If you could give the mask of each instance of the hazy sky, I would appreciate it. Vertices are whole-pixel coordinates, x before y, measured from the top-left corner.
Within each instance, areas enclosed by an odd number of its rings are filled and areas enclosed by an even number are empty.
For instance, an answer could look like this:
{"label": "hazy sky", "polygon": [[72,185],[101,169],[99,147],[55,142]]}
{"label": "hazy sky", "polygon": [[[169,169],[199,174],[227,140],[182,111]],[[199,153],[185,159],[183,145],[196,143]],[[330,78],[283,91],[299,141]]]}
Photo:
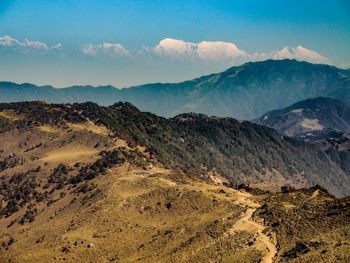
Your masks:
{"label": "hazy sky", "polygon": [[326,63],[350,68],[350,0],[344,0],[307,0],[299,1],[295,0],[275,1],[271,0],[213,1],[175,1],[127,0],[123,1],[107,0],[0,0],[0,80],[20,82],[29,82],[42,85],[47,84],[62,87],[74,84],[111,85],[123,87],[150,82],[171,82],[189,79],[206,74],[221,71],[231,66],[254,60],[292,58],[318,63]]}

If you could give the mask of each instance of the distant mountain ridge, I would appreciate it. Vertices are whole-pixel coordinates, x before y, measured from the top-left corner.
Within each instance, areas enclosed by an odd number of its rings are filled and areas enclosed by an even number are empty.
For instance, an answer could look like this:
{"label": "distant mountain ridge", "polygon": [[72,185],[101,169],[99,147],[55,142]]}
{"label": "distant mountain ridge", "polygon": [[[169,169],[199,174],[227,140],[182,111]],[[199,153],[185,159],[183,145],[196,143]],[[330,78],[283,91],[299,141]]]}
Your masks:
{"label": "distant mountain ridge", "polygon": [[298,102],[286,108],[278,110],[271,111],[263,115],[255,121],[258,124],[269,126],[284,134],[289,136],[313,141],[336,136],[336,134],[345,134],[350,133],[350,107],[349,107],[341,101],[329,98],[319,97],[317,98],[309,99]]}
{"label": "distant mountain ridge", "polygon": [[328,65],[314,64],[292,60],[268,60],[260,62],[251,62],[231,68],[221,73],[205,76],[192,80],[176,83],[154,83],[123,89],[119,89],[109,86],[94,87],[90,86],[76,86],[60,89],[56,89],[50,86],[39,87],[31,84],[17,84],[9,82],[0,82],[0,102],[11,102],[41,100],[56,103],[68,103],[92,101],[105,106],[111,105],[118,101],[127,101],[132,103],[142,110],[152,112],[161,116],[170,117],[183,113],[190,112],[202,113],[210,115],[234,117],[240,119],[254,119],[271,110],[283,108],[302,100],[321,96],[336,98],[350,106],[350,70],[341,69]]}

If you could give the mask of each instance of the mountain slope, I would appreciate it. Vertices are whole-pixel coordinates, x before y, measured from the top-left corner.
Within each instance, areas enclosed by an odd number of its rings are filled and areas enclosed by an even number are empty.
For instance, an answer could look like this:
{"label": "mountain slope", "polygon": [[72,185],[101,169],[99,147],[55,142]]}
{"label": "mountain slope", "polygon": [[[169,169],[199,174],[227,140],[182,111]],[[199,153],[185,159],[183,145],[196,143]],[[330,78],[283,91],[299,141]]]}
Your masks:
{"label": "mountain slope", "polygon": [[[299,187],[301,177],[306,185],[314,184],[311,179],[324,183],[335,191],[345,191],[348,183],[326,156],[310,145],[282,137],[272,129],[228,118],[217,118],[187,113],[168,120],[142,111],[127,103],[118,103],[110,107],[101,107],[92,103],[67,105],[33,102],[29,103],[0,104],[0,222],[0,262],[209,262],[216,261],[225,262],[270,263],[274,260],[285,261],[349,262],[350,198],[337,199],[319,187],[296,190],[291,186],[282,187],[282,192],[274,194],[239,184],[243,180],[273,182],[285,178]],[[305,168],[302,174],[284,173],[282,167],[289,164],[290,170]],[[263,175],[264,170],[269,171],[271,164],[273,171]],[[251,170],[257,165],[259,172]],[[235,173],[226,173],[232,168]]]}
{"label": "mountain slope", "polygon": [[[227,189],[225,193],[220,192],[222,186],[209,185],[204,181],[165,169],[140,146],[131,146],[102,124],[98,125],[68,106],[37,104],[32,103],[8,107],[0,116],[0,133],[2,139],[0,143],[0,262],[99,262],[109,261],[178,262],[179,257],[186,261],[198,261],[217,258],[227,260],[231,258],[246,259],[250,262],[258,261],[265,249],[259,250],[253,246],[246,251],[240,251],[247,242],[252,241],[252,233],[233,233],[224,237],[226,232],[239,218],[245,208],[236,202],[242,195],[233,189]],[[202,249],[203,245],[221,236],[220,241]],[[36,115],[31,118],[29,112]]]}
{"label": "mountain slope", "polygon": [[151,156],[170,169],[179,169],[188,173],[203,176],[210,174],[217,174],[228,179],[236,185],[243,183],[249,184],[264,183],[277,187],[290,183],[299,187],[311,186],[315,184],[323,185],[333,193],[338,195],[342,195],[350,192],[349,177],[321,151],[316,146],[279,135],[275,130],[247,122],[240,122],[231,118],[220,118],[194,114],[183,114],[171,119],[167,119],[148,113],[143,113],[129,103],[118,103],[108,107],[102,107],[92,103],[65,105],[38,103],[16,103],[12,104],[0,104],[0,110],[4,114],[11,117],[8,112],[14,112],[21,116],[25,116],[23,120],[16,120],[16,123],[23,125],[38,124],[42,125],[57,124],[68,122],[79,123],[89,121],[96,125],[102,125],[112,131],[112,135],[121,138],[126,141],[132,146],[140,145],[146,147]]}
{"label": "mountain slope", "polygon": [[349,107],[340,101],[329,98],[325,98],[319,97],[320,98],[309,99],[298,102],[284,109],[271,111],[263,115],[255,121],[258,124],[269,126],[286,135],[302,139],[313,140],[317,140],[326,138],[332,136],[337,133],[350,133],[350,107]]}
{"label": "mountain slope", "polygon": [[63,89],[55,89],[49,86],[39,87],[28,84],[21,85],[5,82],[0,83],[0,102],[6,102],[40,100],[59,103],[68,103],[92,101],[105,106],[111,105],[118,101],[127,101],[132,103],[142,110],[152,112],[162,116],[171,117],[181,113],[190,112],[204,113],[210,115],[234,117],[240,119],[254,119],[271,110],[286,107],[298,101],[319,96],[329,96],[341,100],[350,106],[350,97],[346,95],[350,89],[350,71],[327,65],[314,64],[292,60],[268,60],[261,62],[252,62],[239,66],[231,68],[221,73],[211,75],[184,82],[171,84],[163,84],[157,83],[122,89],[116,89],[110,86],[96,88],[88,86],[79,87],[75,86]]}

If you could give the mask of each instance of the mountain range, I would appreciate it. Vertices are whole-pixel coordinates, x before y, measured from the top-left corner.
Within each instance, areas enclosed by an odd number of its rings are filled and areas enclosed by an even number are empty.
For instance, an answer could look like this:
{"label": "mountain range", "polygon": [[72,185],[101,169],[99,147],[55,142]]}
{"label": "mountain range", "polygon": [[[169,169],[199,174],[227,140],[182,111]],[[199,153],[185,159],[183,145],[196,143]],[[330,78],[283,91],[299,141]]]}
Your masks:
{"label": "mountain range", "polygon": [[330,97],[340,100],[350,106],[350,70],[341,69],[328,65],[314,64],[292,60],[269,60],[260,62],[251,62],[231,68],[221,73],[214,74],[179,83],[156,83],[127,88],[119,89],[109,86],[94,87],[90,86],[75,86],[59,89],[48,86],[38,86],[31,84],[18,84],[7,82],[0,82],[0,102],[34,101],[38,100],[56,103],[68,103],[92,101],[104,106],[112,105],[118,101],[129,101],[143,111],[148,111],[166,117],[172,117],[181,113],[192,112],[218,116],[249,120],[258,118],[265,113],[272,110],[284,108],[296,102],[310,98],[321,97]]}

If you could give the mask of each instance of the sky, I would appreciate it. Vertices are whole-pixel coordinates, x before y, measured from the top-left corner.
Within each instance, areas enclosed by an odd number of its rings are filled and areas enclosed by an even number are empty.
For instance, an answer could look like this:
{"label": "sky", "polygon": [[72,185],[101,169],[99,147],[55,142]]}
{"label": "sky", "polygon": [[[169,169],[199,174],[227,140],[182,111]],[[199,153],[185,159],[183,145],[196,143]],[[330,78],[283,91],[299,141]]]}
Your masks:
{"label": "sky", "polygon": [[177,82],[224,70],[230,67],[250,61],[287,58],[334,65],[343,68],[350,68],[350,0],[310,0],[306,1],[290,0],[281,1],[269,0],[214,1],[125,0],[0,0],[0,80],[22,83],[28,82],[40,85],[52,85],[56,87],[64,87],[74,85],[112,85],[121,88],[152,82]]}

